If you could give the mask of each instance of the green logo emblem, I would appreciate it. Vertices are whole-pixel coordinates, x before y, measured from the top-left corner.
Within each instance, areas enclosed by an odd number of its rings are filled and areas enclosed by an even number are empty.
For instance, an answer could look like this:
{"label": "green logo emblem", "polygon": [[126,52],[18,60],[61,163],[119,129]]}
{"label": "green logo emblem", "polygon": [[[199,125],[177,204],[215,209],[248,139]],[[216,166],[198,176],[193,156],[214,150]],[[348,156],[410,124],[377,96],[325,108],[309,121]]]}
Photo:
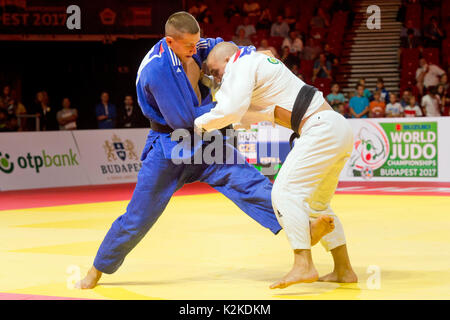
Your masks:
{"label": "green logo emblem", "polygon": [[271,57],[267,58],[268,61],[273,64],[279,64],[280,62],[280,61],[273,57]]}
{"label": "green logo emblem", "polygon": [[14,170],[14,164],[8,160],[10,158],[9,154],[5,154],[4,157],[0,151],[0,170],[5,173],[9,174],[10,173]]}

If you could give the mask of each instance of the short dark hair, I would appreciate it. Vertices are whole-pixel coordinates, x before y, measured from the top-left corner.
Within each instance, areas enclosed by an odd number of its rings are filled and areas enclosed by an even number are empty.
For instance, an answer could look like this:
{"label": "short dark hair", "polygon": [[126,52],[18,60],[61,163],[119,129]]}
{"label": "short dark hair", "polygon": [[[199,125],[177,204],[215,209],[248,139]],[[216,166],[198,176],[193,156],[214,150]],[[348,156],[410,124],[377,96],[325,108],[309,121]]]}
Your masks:
{"label": "short dark hair", "polygon": [[185,11],[181,11],[173,14],[168,18],[165,27],[165,35],[168,36],[176,37],[183,33],[196,34],[200,32],[200,28],[198,23],[194,16]]}

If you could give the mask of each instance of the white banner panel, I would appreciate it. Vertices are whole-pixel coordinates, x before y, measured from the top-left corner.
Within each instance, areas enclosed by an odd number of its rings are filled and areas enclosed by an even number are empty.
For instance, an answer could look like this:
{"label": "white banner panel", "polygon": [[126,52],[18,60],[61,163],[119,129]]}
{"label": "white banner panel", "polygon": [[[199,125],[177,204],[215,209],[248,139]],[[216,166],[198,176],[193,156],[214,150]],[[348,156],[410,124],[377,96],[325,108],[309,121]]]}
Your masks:
{"label": "white banner panel", "polygon": [[90,183],[81,166],[80,155],[73,138],[71,132],[25,132],[21,133],[0,133],[0,191],[27,189],[85,185]]}
{"label": "white banner panel", "polygon": [[100,184],[107,184],[136,182],[138,172],[141,167],[140,156],[145,144],[149,129],[117,129],[113,130],[82,130],[72,131],[81,155],[81,164],[88,176],[91,184],[95,185]]}

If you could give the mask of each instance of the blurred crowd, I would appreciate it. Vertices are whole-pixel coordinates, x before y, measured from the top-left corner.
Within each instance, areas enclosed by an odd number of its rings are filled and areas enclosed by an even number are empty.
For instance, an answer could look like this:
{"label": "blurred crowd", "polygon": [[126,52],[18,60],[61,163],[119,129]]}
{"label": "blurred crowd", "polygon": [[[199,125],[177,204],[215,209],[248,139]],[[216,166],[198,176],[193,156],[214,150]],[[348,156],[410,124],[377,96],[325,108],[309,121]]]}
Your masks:
{"label": "blurred crowd", "polygon": [[[397,19],[403,23],[399,56],[401,63],[401,79],[399,91],[390,92],[385,88],[383,79],[379,78],[374,88],[367,88],[365,79],[360,79],[353,91],[345,95],[334,78],[340,63],[345,28],[351,26],[353,18],[352,0],[310,0],[299,6],[296,1],[284,1],[276,6],[271,1],[237,0],[217,3],[214,11],[207,1],[188,1],[187,10],[196,17],[202,27],[202,36],[220,36],[241,46],[254,45],[259,51],[269,50],[301,79],[316,86],[322,91],[333,108],[348,118],[393,117],[449,116],[450,100],[448,77],[450,43],[446,36],[448,19],[444,5],[448,2],[436,0],[429,1],[403,0]],[[79,111],[68,96],[59,101],[52,100],[46,91],[36,92],[34,102],[24,106],[17,89],[10,85],[4,85],[0,93],[0,131],[74,130],[80,127]],[[149,127],[149,121],[143,115],[132,94],[125,96],[119,104],[111,103],[109,92],[102,92],[97,103],[93,101],[91,110],[95,115],[98,129]]]}
{"label": "blurred crowd", "polygon": [[[69,97],[64,97],[59,104],[51,102],[46,91],[40,91],[36,93],[34,103],[29,106],[25,106],[18,97],[16,90],[7,85],[3,87],[0,97],[0,132],[25,131],[77,130],[79,120],[77,107],[73,106]],[[118,107],[110,101],[109,93],[105,91],[101,93],[98,104],[93,104],[93,108],[99,129],[128,128],[149,128],[149,120],[142,113],[140,107],[135,104],[133,96],[129,95],[125,96],[123,101]]]}

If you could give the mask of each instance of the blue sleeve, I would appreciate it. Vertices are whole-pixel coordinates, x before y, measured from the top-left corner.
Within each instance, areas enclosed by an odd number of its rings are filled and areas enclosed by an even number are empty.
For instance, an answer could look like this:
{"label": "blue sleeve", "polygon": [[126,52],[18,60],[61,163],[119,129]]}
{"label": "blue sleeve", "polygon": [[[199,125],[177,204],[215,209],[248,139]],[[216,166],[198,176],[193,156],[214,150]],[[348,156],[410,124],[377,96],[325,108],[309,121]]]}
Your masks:
{"label": "blue sleeve", "polygon": [[96,117],[103,115],[102,110],[100,106],[101,105],[97,105],[95,109],[96,115]]}
{"label": "blue sleeve", "polygon": [[110,115],[110,118],[114,119],[115,117],[116,119],[117,114],[117,110],[115,105],[111,105],[111,111],[112,111]]}
{"label": "blue sleeve", "polygon": [[201,38],[197,45],[196,44],[197,50],[197,54],[201,61],[205,61],[207,57],[210,52],[214,47],[216,45],[219,43],[225,41],[221,38],[219,37],[217,38],[205,38],[207,39]]}
{"label": "blue sleeve", "polygon": [[[160,72],[153,72],[154,77],[149,77],[147,86],[153,96],[164,119],[172,129],[178,129],[180,128],[189,129],[194,127],[194,121],[196,117],[208,112],[213,106],[213,104],[208,104],[203,106],[197,107],[194,106],[190,94],[189,89],[185,87],[185,83],[177,80],[168,68],[160,68]],[[161,81],[161,79],[165,79],[165,81]]]}

